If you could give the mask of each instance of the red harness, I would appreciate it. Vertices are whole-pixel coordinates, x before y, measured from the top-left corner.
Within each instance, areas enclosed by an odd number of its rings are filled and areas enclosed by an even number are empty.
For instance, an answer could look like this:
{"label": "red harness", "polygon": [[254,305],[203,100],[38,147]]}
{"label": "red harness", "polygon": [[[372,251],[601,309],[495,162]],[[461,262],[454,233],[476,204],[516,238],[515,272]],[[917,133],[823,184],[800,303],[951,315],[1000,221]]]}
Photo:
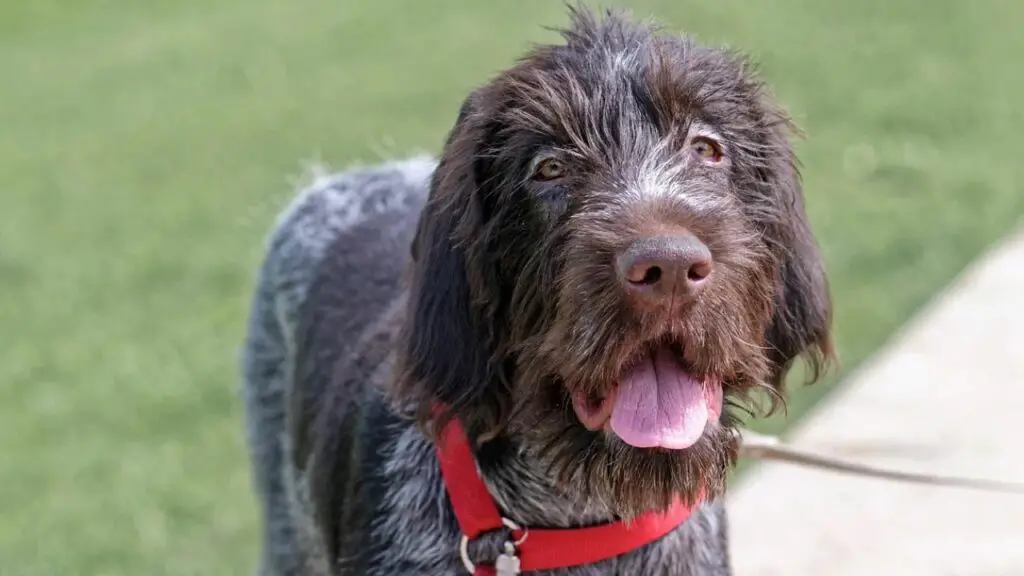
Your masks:
{"label": "red harness", "polygon": [[441,431],[436,448],[444,482],[463,536],[461,552],[464,565],[473,576],[494,576],[499,574],[495,566],[472,565],[466,554],[466,544],[485,532],[508,528],[517,542],[512,546],[506,546],[506,553],[497,562],[516,563],[522,572],[555,569],[590,564],[618,556],[639,548],[664,536],[688,519],[697,504],[690,506],[678,501],[664,513],[645,513],[629,522],[619,521],[592,527],[569,529],[535,529],[521,528],[503,518],[480,475],[465,431],[458,421],[453,420]]}

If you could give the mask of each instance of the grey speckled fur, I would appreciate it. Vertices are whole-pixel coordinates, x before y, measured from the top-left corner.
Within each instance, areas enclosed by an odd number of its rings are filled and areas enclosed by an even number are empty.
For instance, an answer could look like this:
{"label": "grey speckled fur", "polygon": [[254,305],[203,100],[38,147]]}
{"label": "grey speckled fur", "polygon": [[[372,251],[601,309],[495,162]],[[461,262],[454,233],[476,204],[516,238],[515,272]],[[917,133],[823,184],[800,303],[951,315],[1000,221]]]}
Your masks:
{"label": "grey speckled fur", "polygon": [[[263,538],[259,573],[263,576],[307,575],[438,576],[465,574],[457,554],[459,532],[442,484],[432,446],[411,423],[398,419],[384,404],[378,391],[386,383],[391,362],[390,339],[402,308],[401,277],[419,211],[425,201],[434,160],[417,158],[323,177],[302,192],[276,223],[257,282],[243,358],[246,415],[256,488],[262,508]],[[606,575],[723,576],[729,574],[724,507],[719,502],[704,504],[687,522],[666,537],[635,552],[594,565],[546,572],[563,576]],[[608,514],[598,502],[579,504],[561,496],[524,452],[517,452],[484,474],[505,515],[527,526],[563,526],[572,522],[607,519]],[[295,413],[321,410],[353,432],[335,440],[347,457],[341,478],[355,486],[348,500],[336,502],[347,522],[340,529],[340,565],[331,570],[326,559],[324,538],[310,500],[310,474],[315,474],[317,450],[303,449],[295,455],[296,437],[310,433],[303,422],[325,415]],[[351,388],[339,397],[325,383],[343,373]],[[474,554],[492,557],[496,541],[482,542]],[[316,297],[309,297],[317,278],[321,279]],[[324,439],[307,438],[312,445]]]}

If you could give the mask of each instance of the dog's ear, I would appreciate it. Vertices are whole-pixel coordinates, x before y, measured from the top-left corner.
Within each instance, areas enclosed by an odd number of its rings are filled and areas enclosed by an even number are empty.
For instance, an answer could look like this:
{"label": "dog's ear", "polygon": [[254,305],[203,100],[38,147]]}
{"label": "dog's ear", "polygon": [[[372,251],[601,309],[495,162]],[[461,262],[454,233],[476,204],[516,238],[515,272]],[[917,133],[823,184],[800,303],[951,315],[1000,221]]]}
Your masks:
{"label": "dog's ear", "polygon": [[[485,139],[487,127],[472,94],[463,105],[432,179],[429,199],[420,217],[412,247],[414,261],[411,268],[407,318],[400,338],[397,379],[392,394],[400,409],[413,412],[421,423],[439,422],[454,416],[472,433],[482,434],[493,430],[504,422],[509,396],[509,388],[499,347],[500,330],[496,316],[499,291],[487,249],[493,229],[485,220],[478,184],[481,148]],[[447,408],[438,413],[439,405]]]}
{"label": "dog's ear", "polygon": [[769,104],[765,104],[766,138],[758,171],[767,196],[776,202],[776,217],[767,230],[766,236],[779,265],[773,316],[765,338],[773,368],[769,383],[784,398],[785,377],[797,359],[804,359],[807,366],[807,383],[814,383],[826,372],[835,359],[831,330],[832,304],[829,285],[819,248],[811,229],[805,207],[800,172],[789,140],[795,129],[785,112]]}

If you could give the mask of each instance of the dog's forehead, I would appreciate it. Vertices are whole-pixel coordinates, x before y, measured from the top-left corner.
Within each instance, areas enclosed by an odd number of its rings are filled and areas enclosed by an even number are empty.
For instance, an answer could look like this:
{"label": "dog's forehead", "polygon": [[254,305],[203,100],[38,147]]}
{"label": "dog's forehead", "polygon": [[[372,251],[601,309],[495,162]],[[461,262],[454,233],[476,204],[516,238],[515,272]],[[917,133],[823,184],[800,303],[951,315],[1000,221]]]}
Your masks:
{"label": "dog's forehead", "polygon": [[508,72],[501,82],[507,107],[502,116],[512,126],[548,136],[577,148],[597,136],[603,145],[649,143],[687,130],[694,121],[716,126],[728,133],[735,119],[746,119],[756,102],[756,86],[746,79],[739,63],[723,52],[699,45],[686,37],[637,32],[632,35],[599,35],[584,42],[572,37],[566,44],[541,47]]}

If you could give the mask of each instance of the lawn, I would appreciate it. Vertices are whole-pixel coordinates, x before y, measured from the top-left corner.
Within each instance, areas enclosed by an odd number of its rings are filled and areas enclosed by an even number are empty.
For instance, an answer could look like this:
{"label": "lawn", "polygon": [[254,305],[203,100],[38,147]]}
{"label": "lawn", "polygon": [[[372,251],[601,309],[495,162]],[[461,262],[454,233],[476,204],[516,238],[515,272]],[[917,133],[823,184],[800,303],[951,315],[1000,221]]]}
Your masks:
{"label": "lawn", "polygon": [[[562,6],[550,0],[487,1],[329,0],[0,0],[0,576],[251,574],[254,565],[257,528],[239,417],[237,357],[252,280],[265,232],[308,161],[323,161],[334,167],[437,149],[466,91],[509,63],[528,43],[553,37],[540,26],[564,23]],[[823,244],[837,304],[837,337],[847,374],[984,248],[1024,215],[1022,181],[1024,75],[1020,74],[1022,4],[1008,0],[782,0],[648,1],[629,3],[709,42],[726,43],[756,53],[766,76],[809,134],[800,145],[811,217]],[[830,387],[798,390],[790,415],[799,415]],[[778,430],[781,419],[761,427]]]}

